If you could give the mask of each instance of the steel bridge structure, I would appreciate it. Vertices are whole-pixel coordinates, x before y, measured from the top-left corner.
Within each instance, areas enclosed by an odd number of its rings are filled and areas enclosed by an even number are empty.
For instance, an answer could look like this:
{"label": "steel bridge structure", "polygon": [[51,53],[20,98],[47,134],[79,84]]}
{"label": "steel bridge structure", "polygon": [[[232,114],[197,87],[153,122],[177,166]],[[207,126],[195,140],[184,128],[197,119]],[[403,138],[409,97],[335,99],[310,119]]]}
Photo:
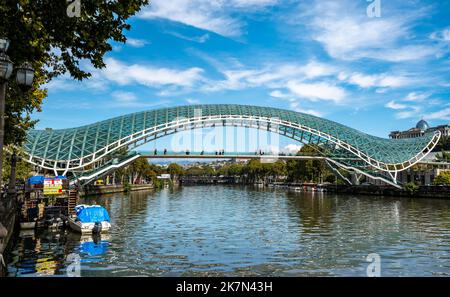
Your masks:
{"label": "steel bridge structure", "polygon": [[222,126],[234,126],[261,129],[279,134],[304,144],[312,145],[330,166],[376,178],[394,186],[398,186],[397,177],[398,172],[408,169],[426,156],[438,144],[441,134],[437,131],[420,137],[408,139],[387,139],[373,136],[330,120],[299,112],[269,107],[229,104],[213,104],[209,105],[191,105],[156,109],[124,115],[77,128],[61,129],[29,130],[25,144],[21,149],[23,158],[36,166],[65,175],[69,173],[79,176],[93,171],[109,162],[116,168],[139,156],[133,155],[122,160],[112,159],[122,150],[130,150],[159,138],[185,130]]}

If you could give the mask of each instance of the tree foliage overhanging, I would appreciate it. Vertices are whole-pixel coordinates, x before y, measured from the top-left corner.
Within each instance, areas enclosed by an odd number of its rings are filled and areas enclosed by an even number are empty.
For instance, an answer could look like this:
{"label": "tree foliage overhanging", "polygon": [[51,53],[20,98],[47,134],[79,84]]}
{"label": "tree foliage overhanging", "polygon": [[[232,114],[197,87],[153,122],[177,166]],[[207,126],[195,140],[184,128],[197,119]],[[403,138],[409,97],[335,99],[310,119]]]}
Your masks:
{"label": "tree foliage overhanging", "polygon": [[[16,168],[16,179],[19,180],[25,181],[30,175],[30,173],[33,169],[31,164],[19,158],[17,159]],[[11,170],[11,156],[9,155],[4,155],[3,157],[2,178],[4,183],[7,183],[9,181]]]}
{"label": "tree foliage overhanging", "polygon": [[26,61],[30,62],[35,70],[35,78],[33,86],[28,90],[21,90],[12,80],[8,87],[6,101],[5,144],[19,144],[24,141],[27,129],[33,127],[35,123],[29,115],[35,110],[39,111],[42,101],[47,95],[46,90],[41,89],[44,84],[57,76],[67,73],[75,79],[81,80],[90,76],[89,72],[81,66],[89,63],[96,68],[103,68],[105,64],[103,58],[106,53],[112,50],[111,41],[122,42],[127,41],[123,30],[130,30],[130,25],[126,22],[129,18],[137,13],[150,0],[124,0],[116,1],[94,0],[85,0],[81,1],[80,17],[68,17],[67,10],[69,2],[65,0],[3,0],[0,4],[0,37],[7,37],[11,41],[8,54],[16,67]]}

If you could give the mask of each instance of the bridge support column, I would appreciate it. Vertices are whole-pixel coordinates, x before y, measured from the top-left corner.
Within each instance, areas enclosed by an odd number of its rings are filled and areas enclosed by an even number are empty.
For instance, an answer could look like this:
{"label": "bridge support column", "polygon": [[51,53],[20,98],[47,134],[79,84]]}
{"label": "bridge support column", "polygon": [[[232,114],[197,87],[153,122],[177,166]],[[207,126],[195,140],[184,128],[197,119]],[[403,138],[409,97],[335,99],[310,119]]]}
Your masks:
{"label": "bridge support column", "polygon": [[350,173],[350,178],[352,186],[353,185],[359,185],[360,183],[359,177],[360,179],[360,177],[361,176],[356,173]]}

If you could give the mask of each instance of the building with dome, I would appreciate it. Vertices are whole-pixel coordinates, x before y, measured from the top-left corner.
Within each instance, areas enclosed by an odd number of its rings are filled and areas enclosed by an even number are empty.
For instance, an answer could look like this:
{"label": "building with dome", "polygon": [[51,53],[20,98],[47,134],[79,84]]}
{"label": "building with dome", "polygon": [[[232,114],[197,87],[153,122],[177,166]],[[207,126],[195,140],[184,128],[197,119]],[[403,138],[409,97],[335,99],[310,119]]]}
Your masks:
{"label": "building with dome", "polygon": [[425,134],[426,133],[433,132],[438,130],[441,131],[442,136],[447,136],[447,138],[450,134],[450,125],[441,125],[433,127],[431,127],[428,123],[428,122],[423,119],[422,119],[418,122],[417,122],[416,126],[408,130],[404,131],[393,131],[389,134],[389,138],[396,139],[412,138],[419,137]]}
{"label": "building with dome", "polygon": [[425,120],[421,119],[416,125],[416,129],[420,129],[421,131],[425,131],[429,129],[429,125]]}
{"label": "building with dome", "polygon": [[[432,185],[434,178],[444,171],[450,171],[450,163],[441,161],[436,158],[438,151],[434,151],[429,154],[415,166],[399,173],[398,180],[405,184],[405,183],[414,182],[421,185]],[[413,138],[422,136],[426,133],[433,132],[439,130],[442,136],[446,137],[450,137],[450,125],[442,125],[431,127],[428,122],[422,119],[417,122],[416,126],[406,131],[393,131],[389,134],[389,138],[396,139]]]}

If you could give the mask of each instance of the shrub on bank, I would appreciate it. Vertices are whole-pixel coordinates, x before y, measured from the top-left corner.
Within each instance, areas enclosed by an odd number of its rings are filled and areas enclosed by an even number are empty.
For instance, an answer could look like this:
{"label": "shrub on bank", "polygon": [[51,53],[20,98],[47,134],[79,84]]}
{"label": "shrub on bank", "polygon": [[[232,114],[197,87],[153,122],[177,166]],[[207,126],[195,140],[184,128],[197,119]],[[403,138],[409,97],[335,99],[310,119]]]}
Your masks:
{"label": "shrub on bank", "polygon": [[408,182],[410,183],[405,184],[403,188],[407,192],[411,195],[415,194],[419,189],[419,187],[416,183],[412,182]]}
{"label": "shrub on bank", "polygon": [[447,172],[442,172],[437,176],[434,178],[433,183],[435,185],[450,185],[450,171],[445,171]]}

